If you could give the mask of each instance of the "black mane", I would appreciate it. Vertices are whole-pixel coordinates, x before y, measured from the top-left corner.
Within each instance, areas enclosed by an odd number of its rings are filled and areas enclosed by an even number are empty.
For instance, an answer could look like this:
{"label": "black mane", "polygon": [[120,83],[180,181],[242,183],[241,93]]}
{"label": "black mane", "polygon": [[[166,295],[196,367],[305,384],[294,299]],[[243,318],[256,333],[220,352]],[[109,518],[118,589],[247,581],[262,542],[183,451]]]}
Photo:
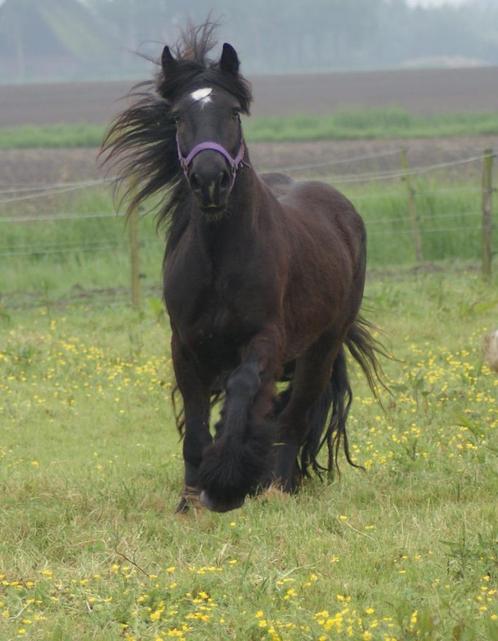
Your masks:
{"label": "black mane", "polygon": [[117,186],[122,195],[122,199],[128,202],[127,213],[153,195],[159,195],[159,200],[153,208],[157,211],[158,225],[167,225],[168,235],[167,250],[176,244],[187,224],[189,218],[179,205],[190,197],[190,189],[185,179],[178,160],[176,141],[176,127],[171,111],[172,104],[182,94],[207,84],[218,86],[238,98],[242,112],[248,114],[252,98],[249,82],[239,74],[231,74],[221,71],[219,63],[207,57],[216,44],[213,36],[216,25],[208,21],[198,27],[190,26],[182,33],[174,51],[177,64],[166,76],[161,67],[154,80],[143,82],[134,86],[127,97],[131,105],[115,117],[104,139],[101,152],[103,163],[117,172]]}

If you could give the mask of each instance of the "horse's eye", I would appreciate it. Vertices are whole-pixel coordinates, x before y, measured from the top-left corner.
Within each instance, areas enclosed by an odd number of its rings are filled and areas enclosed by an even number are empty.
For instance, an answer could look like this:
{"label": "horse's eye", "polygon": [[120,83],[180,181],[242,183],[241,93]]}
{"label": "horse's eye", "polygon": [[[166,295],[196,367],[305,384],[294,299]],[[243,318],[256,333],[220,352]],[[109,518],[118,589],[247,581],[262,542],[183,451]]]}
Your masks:
{"label": "horse's eye", "polygon": [[238,109],[233,109],[232,114],[232,118],[235,120],[239,120],[240,118],[240,113]]}
{"label": "horse's eye", "polygon": [[176,113],[171,115],[175,124],[177,125],[181,123],[181,118],[180,114]]}

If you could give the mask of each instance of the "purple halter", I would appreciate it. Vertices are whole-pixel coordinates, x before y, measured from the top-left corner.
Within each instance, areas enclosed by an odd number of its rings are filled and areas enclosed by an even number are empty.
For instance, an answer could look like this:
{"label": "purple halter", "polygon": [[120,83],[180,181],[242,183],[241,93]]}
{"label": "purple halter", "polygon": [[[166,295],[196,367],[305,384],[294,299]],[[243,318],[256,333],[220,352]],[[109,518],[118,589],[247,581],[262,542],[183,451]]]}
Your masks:
{"label": "purple halter", "polygon": [[221,145],[212,141],[206,141],[198,144],[190,151],[186,157],[182,154],[177,134],[176,140],[178,156],[181,166],[186,177],[188,178],[188,170],[194,158],[201,152],[205,150],[209,150],[214,151],[222,155],[229,164],[231,171],[231,182],[230,189],[232,188],[235,181],[238,170],[243,163],[243,159],[245,151],[245,144],[242,138],[237,155],[233,158],[229,152]]}

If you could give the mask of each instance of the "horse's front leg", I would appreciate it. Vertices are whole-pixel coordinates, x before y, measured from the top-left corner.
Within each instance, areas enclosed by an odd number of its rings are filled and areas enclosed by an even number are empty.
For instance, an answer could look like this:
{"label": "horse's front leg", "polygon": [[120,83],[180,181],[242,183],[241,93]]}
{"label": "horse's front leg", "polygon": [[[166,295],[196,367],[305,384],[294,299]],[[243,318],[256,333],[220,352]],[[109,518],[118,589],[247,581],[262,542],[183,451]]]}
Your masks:
{"label": "horse's front leg", "polygon": [[172,355],[176,380],[183,399],[185,421],[183,447],[183,455],[185,471],[183,493],[176,510],[178,512],[186,512],[190,506],[198,503],[200,493],[199,478],[199,468],[201,463],[203,451],[212,441],[209,429],[210,401],[210,392],[209,377],[202,372],[193,354],[179,342],[178,337],[173,332],[172,343]]}
{"label": "horse's front leg", "polygon": [[281,345],[280,334],[275,326],[269,326],[254,337],[243,351],[241,363],[228,378],[222,424],[215,442],[205,450],[199,476],[202,490],[201,501],[208,508],[217,511],[226,511],[240,507],[244,501],[245,496],[256,490],[271,472],[271,456],[274,435],[266,418],[271,412],[275,380],[280,361]]}

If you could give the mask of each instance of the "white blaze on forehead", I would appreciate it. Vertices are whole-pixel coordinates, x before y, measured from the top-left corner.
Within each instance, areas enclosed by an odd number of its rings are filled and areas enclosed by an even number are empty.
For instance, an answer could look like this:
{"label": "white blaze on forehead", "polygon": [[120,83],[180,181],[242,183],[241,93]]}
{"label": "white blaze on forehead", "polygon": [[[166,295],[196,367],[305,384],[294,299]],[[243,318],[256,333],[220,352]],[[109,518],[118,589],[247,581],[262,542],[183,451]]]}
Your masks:
{"label": "white blaze on forehead", "polygon": [[210,87],[206,87],[195,90],[191,94],[191,98],[195,101],[200,101],[203,105],[211,102],[211,95],[214,90]]}

